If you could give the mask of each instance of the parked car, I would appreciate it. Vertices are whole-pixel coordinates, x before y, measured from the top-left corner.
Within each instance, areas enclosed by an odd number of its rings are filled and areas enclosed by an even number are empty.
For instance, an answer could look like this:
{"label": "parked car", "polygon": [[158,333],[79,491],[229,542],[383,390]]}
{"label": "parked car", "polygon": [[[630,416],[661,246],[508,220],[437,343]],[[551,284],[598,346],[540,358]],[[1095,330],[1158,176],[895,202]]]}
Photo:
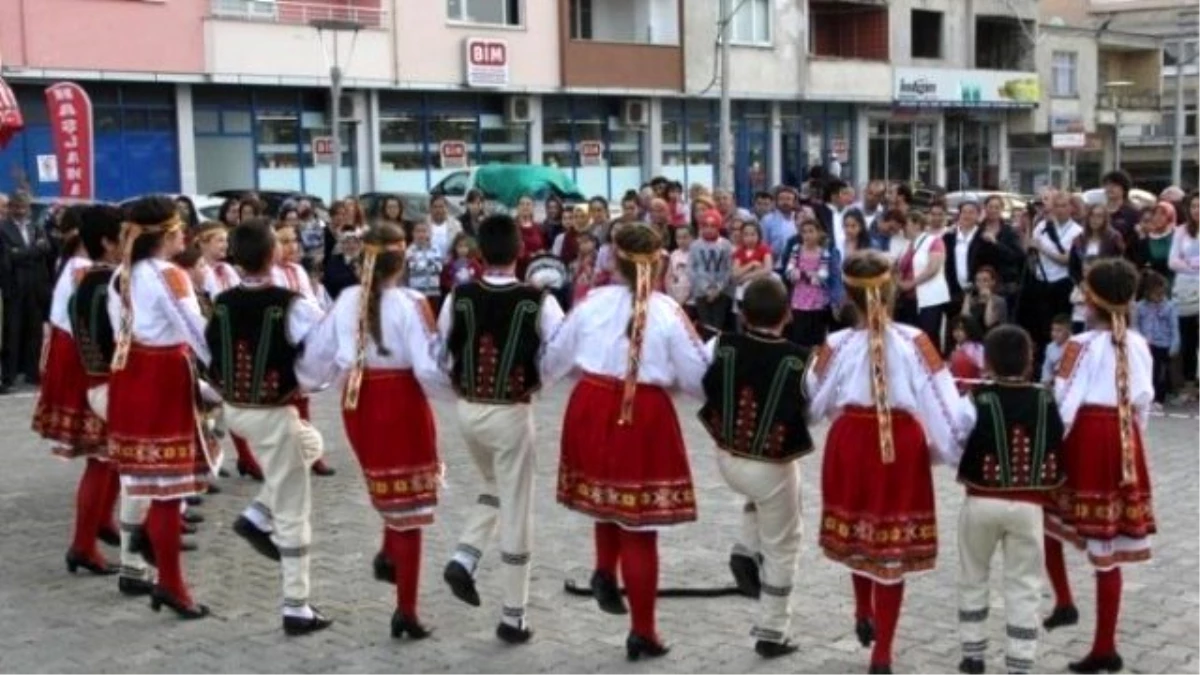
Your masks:
{"label": "parked car", "polygon": [[[1156,195],[1145,190],[1136,188],[1129,191],[1128,196],[1129,200],[1135,208],[1142,209],[1153,207],[1158,201]],[[1089,205],[1105,204],[1106,198],[1103,188],[1095,188],[1083,192],[1082,196],[1085,202]]]}
{"label": "parked car", "polygon": [[492,164],[455,172],[448,175],[432,188],[431,194],[443,195],[460,209],[464,208],[465,196],[470,189],[479,189],[493,207],[498,206],[504,209],[513,209],[522,195],[532,196],[540,211],[549,196],[554,195],[569,203],[584,203],[587,199],[567,174],[557,168],[540,165]]}
{"label": "parked car", "polygon": [[1022,194],[996,191],[964,191],[948,193],[945,197],[947,212],[952,215],[956,215],[961,204],[966,201],[973,201],[979,204],[982,210],[985,201],[993,195],[999,195],[1003,202],[1002,215],[1007,220],[1011,220],[1013,214],[1017,213],[1026,208],[1026,199]]}
{"label": "parked car", "polygon": [[264,215],[270,217],[276,216],[284,202],[289,201],[297,202],[306,198],[321,215],[327,211],[327,206],[321,197],[297,191],[238,189],[230,189],[211,193],[210,197],[222,199],[233,198],[239,198],[250,192],[257,194],[264,204]]}

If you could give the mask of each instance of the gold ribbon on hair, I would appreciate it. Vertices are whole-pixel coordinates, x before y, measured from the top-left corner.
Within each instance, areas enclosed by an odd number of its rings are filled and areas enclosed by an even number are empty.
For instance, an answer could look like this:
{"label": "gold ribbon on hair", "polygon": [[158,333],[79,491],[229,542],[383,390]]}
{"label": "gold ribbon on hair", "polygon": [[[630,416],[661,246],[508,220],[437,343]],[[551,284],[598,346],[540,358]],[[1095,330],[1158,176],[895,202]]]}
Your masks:
{"label": "gold ribbon on hair", "polygon": [[630,342],[627,368],[623,384],[620,412],[618,424],[624,426],[633,422],[633,405],[637,387],[637,381],[648,312],[649,301],[652,291],[654,266],[659,261],[659,250],[649,253],[634,253],[618,249],[616,254],[619,258],[632,263],[636,266],[633,313],[631,321]]}
{"label": "gold ribbon on hair", "polygon": [[174,215],[161,223],[150,225],[143,225],[128,221],[123,223],[121,236],[122,256],[122,264],[119,274],[121,309],[120,318],[111,367],[112,371],[119,371],[125,368],[132,342],[133,311],[131,289],[132,252],[134,244],[138,238],[144,234],[169,234],[182,229],[183,223],[178,215]]}
{"label": "gold ribbon on hair", "polygon": [[1134,445],[1133,414],[1129,388],[1129,368],[1126,337],[1128,322],[1128,305],[1114,304],[1099,296],[1085,281],[1082,285],[1084,294],[1090,302],[1110,314],[1112,338],[1116,353],[1116,382],[1119,434],[1121,446],[1121,455],[1122,485],[1136,485],[1137,479],[1134,456]]}
{"label": "gold ribbon on hair", "polygon": [[357,409],[365,365],[367,348],[367,338],[369,334],[369,300],[372,290],[374,270],[378,256],[382,253],[389,252],[403,253],[404,247],[403,242],[385,245],[369,244],[364,246],[360,278],[361,289],[360,293],[357,324],[355,360],[349,373],[343,406],[345,410],[352,411]]}
{"label": "gold ribbon on hair", "polygon": [[862,277],[844,276],[844,282],[846,286],[863,290],[867,300],[867,312],[868,340],[872,396],[876,413],[879,432],[881,458],[882,464],[892,464],[895,460],[895,452],[890,405],[887,399],[887,388],[884,334],[889,319],[887,306],[883,299],[883,292],[893,280],[889,270],[874,277]]}

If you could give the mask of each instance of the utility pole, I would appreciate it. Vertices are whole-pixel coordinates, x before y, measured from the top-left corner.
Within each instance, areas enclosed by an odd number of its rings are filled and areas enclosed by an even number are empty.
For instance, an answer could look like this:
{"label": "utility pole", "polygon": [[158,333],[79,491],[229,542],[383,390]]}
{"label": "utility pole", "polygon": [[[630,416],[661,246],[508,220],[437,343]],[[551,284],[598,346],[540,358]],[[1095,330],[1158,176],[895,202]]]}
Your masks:
{"label": "utility pole", "polygon": [[[342,158],[340,133],[341,129],[341,113],[340,104],[343,80],[343,73],[340,63],[340,52],[338,46],[339,32],[350,31],[353,37],[346,67],[352,59],[358,33],[364,26],[360,23],[346,20],[320,19],[310,23],[318,32],[318,37],[321,42],[323,54],[329,66],[331,103],[330,108],[333,163],[331,167],[330,204],[338,199],[339,189],[339,173]],[[326,30],[332,34],[332,46],[333,56],[331,60],[325,48],[323,35]]]}
{"label": "utility pole", "polygon": [[1184,39],[1180,38],[1176,43],[1177,47],[1176,70],[1174,88],[1174,122],[1171,165],[1171,177],[1172,185],[1182,186],[1182,142],[1185,130],[1185,124],[1183,98],[1183,91],[1184,67],[1193,63],[1193,58],[1184,63],[1185,43]]}
{"label": "utility pole", "polygon": [[735,190],[731,104],[730,91],[730,49],[732,13],[732,0],[720,0],[720,19],[718,24],[720,39],[720,57],[721,61],[719,121],[720,127],[720,159],[719,186],[731,191]]}

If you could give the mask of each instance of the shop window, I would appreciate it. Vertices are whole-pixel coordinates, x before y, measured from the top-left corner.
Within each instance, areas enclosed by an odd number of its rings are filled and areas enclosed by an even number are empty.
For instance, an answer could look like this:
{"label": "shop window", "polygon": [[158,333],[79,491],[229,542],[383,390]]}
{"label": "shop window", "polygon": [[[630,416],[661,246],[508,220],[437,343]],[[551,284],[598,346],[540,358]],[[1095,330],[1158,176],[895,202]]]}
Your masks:
{"label": "shop window", "polygon": [[203,109],[198,109],[193,110],[193,126],[196,134],[219,134],[221,131],[220,124],[221,114],[219,110]]}
{"label": "shop window", "polygon": [[426,192],[428,188],[425,161],[423,138],[420,119],[415,115],[395,114],[381,117],[381,189],[402,192]]}
{"label": "shop window", "polygon": [[450,21],[515,26],[521,26],[521,0],[447,0],[447,16]]}
{"label": "shop window", "polygon": [[868,143],[869,165],[869,178],[873,180],[878,179],[893,181],[908,181],[912,179],[913,157],[913,125],[909,123],[894,123],[883,121],[872,121],[869,127]]}
{"label": "shop window", "polygon": [[529,163],[528,147],[529,137],[527,125],[509,125],[504,122],[503,114],[481,114],[480,119],[480,164],[500,163],[517,164]]}
{"label": "shop window", "polygon": [[942,59],[942,34],[943,12],[920,10],[913,9],[911,13],[911,54],[912,58],[937,59]]}

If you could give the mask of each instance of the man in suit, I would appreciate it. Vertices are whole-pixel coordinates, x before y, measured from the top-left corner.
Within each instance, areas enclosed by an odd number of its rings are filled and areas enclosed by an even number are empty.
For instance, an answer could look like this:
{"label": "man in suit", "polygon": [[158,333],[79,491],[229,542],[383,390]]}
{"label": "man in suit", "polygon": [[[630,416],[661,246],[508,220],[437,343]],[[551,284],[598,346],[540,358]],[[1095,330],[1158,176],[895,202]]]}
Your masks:
{"label": "man in suit", "polygon": [[[975,257],[980,242],[979,227],[980,206],[976,201],[963,201],[960,206],[956,225],[942,235],[946,253],[944,272],[951,296],[947,314],[947,326],[960,315],[965,295],[972,290]],[[944,349],[947,354],[953,349],[951,331],[946,330]]]}
{"label": "man in suit", "polygon": [[32,222],[29,196],[24,193],[15,193],[9,203],[7,218],[0,222],[0,244],[5,250],[8,261],[3,290],[5,301],[3,311],[4,317],[3,364],[0,385],[11,387],[18,373],[24,374],[26,383],[35,384],[39,383],[39,359],[42,337],[42,325],[46,316],[51,289],[48,261],[51,249],[47,234]]}
{"label": "man in suit", "polygon": [[[3,353],[4,304],[7,297],[7,290],[10,273],[10,265],[7,247],[0,245],[0,354]],[[0,224],[8,218],[8,196],[0,192]],[[11,388],[3,383],[3,359],[0,357],[0,396],[9,393]]]}

